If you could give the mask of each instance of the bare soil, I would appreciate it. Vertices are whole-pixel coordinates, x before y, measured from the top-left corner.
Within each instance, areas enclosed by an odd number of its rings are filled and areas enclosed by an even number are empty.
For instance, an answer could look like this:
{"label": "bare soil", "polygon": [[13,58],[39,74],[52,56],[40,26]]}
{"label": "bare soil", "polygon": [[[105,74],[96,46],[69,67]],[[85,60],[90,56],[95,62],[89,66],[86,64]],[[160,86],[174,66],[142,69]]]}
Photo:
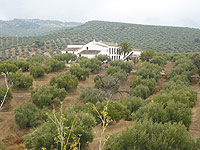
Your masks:
{"label": "bare soil", "polygon": [[[162,76],[159,80],[156,87],[155,92],[151,95],[148,97],[150,98],[154,95],[159,93],[163,86],[166,81],[167,83],[167,79],[166,76]],[[173,62],[168,61],[166,65],[165,64],[164,69],[166,73],[166,74],[171,71],[171,70],[173,67]]]}
{"label": "bare soil", "polygon": [[[10,147],[10,146],[21,149],[23,144],[19,143],[19,145],[16,145],[15,140],[15,138],[20,138],[27,133],[28,133],[29,129],[21,129],[16,125],[14,117],[14,109],[15,109],[21,104],[27,103],[32,101],[31,98],[30,90],[19,89],[15,89],[11,88],[12,90],[13,95],[13,99],[9,102],[4,105],[2,110],[0,113],[0,139],[2,139],[6,145]],[[81,103],[81,100],[79,99],[81,90],[89,86],[94,86],[94,80],[95,74],[91,74],[89,78],[84,81],[80,81],[76,90],[69,92],[63,102],[63,106],[64,108],[75,103]],[[52,76],[57,75],[67,70],[66,68],[65,70],[51,73],[47,75],[46,75],[42,78],[38,78],[34,80],[33,85],[33,87],[39,87],[45,85],[49,86],[49,83]],[[0,76],[0,86],[4,86],[5,85],[4,78],[3,76]],[[105,74],[105,70],[101,70],[99,74],[103,75]],[[29,72],[25,72],[24,74],[29,74]],[[9,142],[6,141],[11,141]]]}
{"label": "bare soil", "polygon": [[[30,91],[28,90],[20,90],[12,89],[13,93],[13,98],[9,104],[8,102],[5,106],[4,104],[4,109],[0,114],[0,139],[2,139],[7,146],[10,146],[10,149],[17,149],[19,150],[24,148],[23,142],[21,141],[21,137],[27,133],[28,129],[23,130],[18,127],[15,122],[14,115],[14,109],[18,107],[21,104],[28,103],[26,102],[31,102],[31,98]],[[75,103],[82,103],[82,102],[79,97],[80,97],[80,91],[89,86],[94,86],[94,80],[95,74],[91,74],[89,78],[84,81],[80,81],[78,86],[76,90],[69,92],[67,96],[63,102],[64,108]],[[118,123],[113,123],[109,125],[105,133],[105,136],[112,133],[116,133],[121,131],[127,127],[132,125],[134,121],[126,121],[122,120]],[[57,75],[62,72],[64,72],[65,71],[60,71],[58,72],[50,73],[43,78],[39,78],[34,80],[33,86],[35,87],[39,87],[43,85],[49,85],[50,80],[53,75]],[[89,146],[88,149],[92,149],[94,150],[98,149],[100,136],[102,131],[100,126],[96,126],[94,129],[95,137],[93,141]],[[134,69],[129,76],[127,81],[122,84],[121,83],[120,90],[123,91],[129,91],[130,89],[130,82],[134,77],[136,75],[136,71]],[[156,91],[159,92],[163,85],[166,81],[164,78],[159,81],[157,88],[156,86]],[[166,72],[169,72],[173,66],[173,62],[168,62],[166,66],[165,67]],[[122,97],[127,96],[127,92],[122,92],[122,94],[115,95],[115,99],[120,99]],[[100,75],[105,75],[106,73],[105,69],[104,69],[97,74]],[[0,85],[4,85],[4,81],[0,77]],[[200,114],[200,110],[199,108],[199,112]]]}

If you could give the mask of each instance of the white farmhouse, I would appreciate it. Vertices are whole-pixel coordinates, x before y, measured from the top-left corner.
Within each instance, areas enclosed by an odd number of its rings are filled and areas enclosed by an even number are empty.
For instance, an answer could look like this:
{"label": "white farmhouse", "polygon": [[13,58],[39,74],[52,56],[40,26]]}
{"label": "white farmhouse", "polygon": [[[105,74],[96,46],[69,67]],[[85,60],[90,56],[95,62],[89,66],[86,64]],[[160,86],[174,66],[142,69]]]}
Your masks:
{"label": "white farmhouse", "polygon": [[67,49],[61,52],[63,53],[61,54],[66,53],[72,53],[77,55],[78,56],[82,56],[90,58],[94,58],[95,56],[99,54],[106,55],[110,56],[110,57],[112,60],[123,59],[124,54],[122,52],[120,55],[119,51],[119,47],[117,43],[103,42],[96,42],[94,39],[93,41],[88,43],[89,44],[81,45],[68,45]]}
{"label": "white farmhouse", "polygon": [[101,42],[103,41],[96,42],[94,39],[93,41],[88,43],[89,44],[81,45],[68,45],[67,50],[66,48],[63,52],[62,50],[62,54],[66,53],[70,53],[74,54],[78,56],[83,56],[89,58],[93,58],[97,55],[100,54],[104,55],[108,55],[111,59],[112,60],[124,60],[128,58],[128,57],[133,55],[135,52],[134,50],[129,53],[126,57],[124,57],[124,53],[120,53],[119,51],[119,47],[117,43],[105,42]]}

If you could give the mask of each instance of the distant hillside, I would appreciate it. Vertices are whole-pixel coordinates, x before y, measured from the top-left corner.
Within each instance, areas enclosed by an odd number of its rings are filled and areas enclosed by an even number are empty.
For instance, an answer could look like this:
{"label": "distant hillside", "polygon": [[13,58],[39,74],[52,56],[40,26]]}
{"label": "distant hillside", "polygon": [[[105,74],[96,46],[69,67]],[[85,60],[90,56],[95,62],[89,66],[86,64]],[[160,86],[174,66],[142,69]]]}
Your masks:
{"label": "distant hillside", "polygon": [[68,44],[84,44],[94,39],[98,42],[100,40],[110,42],[116,42],[120,43],[124,41],[129,42],[132,46],[134,48],[146,50],[147,49],[152,49],[157,51],[168,52],[195,52],[200,51],[200,30],[191,28],[181,27],[154,26],[150,25],[146,25],[132,24],[111,22],[99,21],[91,21],[82,25],[75,27],[67,29],[56,31],[43,36],[24,38],[0,38],[0,55],[3,59],[8,57],[9,58],[16,58],[21,57],[25,58],[34,55],[52,55],[56,53],[60,53],[61,50],[66,48]]}
{"label": "distant hillside", "polygon": [[42,35],[53,31],[71,27],[74,27],[78,25],[81,25],[81,23],[73,22],[65,22],[50,20],[31,19],[12,19],[14,20],[4,21],[0,20],[0,36],[3,37],[11,37],[15,36],[19,37],[36,36]]}

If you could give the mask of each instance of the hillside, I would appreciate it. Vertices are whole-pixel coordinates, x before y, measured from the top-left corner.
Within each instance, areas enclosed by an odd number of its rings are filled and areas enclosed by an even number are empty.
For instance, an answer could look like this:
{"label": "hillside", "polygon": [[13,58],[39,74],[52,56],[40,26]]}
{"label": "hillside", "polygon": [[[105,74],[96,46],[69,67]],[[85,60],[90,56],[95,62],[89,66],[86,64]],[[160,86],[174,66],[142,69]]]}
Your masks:
{"label": "hillside", "polygon": [[123,23],[109,22],[101,21],[91,21],[79,26],[67,29],[56,31],[43,36],[31,37],[14,37],[0,38],[0,56],[2,59],[9,58],[26,58],[33,55],[52,55],[56,53],[60,53],[61,50],[66,48],[68,44],[84,44],[95,39],[96,41],[100,40],[110,42],[116,42],[120,43],[126,41],[130,43],[133,48],[142,49],[142,50],[151,49],[162,52],[200,52],[200,30],[191,28],[181,27],[156,26],[148,25],[131,24]]}
{"label": "hillside", "polygon": [[33,36],[37,36],[41,35],[46,34],[49,32],[50,32],[54,31],[71,27],[74,27],[78,25],[81,25],[81,23],[73,22],[64,22],[52,20],[48,20],[32,19],[12,19],[14,20],[4,21],[0,20],[0,37],[11,37],[15,36],[22,37]]}

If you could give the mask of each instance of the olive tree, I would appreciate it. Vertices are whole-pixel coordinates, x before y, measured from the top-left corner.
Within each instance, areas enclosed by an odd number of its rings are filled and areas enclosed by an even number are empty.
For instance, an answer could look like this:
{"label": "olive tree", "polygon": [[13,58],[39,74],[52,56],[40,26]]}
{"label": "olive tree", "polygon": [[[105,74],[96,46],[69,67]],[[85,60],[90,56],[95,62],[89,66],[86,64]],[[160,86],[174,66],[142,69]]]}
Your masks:
{"label": "olive tree", "polygon": [[72,75],[69,71],[64,72],[66,73],[62,73],[56,76],[54,76],[51,78],[50,85],[54,86],[52,85],[54,85],[58,88],[63,88],[67,91],[69,91],[77,88],[78,84],[78,80],[76,76]]}
{"label": "olive tree", "polygon": [[8,82],[12,84],[14,84],[12,85],[16,88],[28,88],[32,86],[33,82],[33,77],[29,75],[24,75],[21,73],[16,73],[14,74],[9,74],[8,77]]}
{"label": "olive tree", "polygon": [[31,96],[33,103],[42,108],[45,106],[49,106],[54,102],[52,101],[56,98],[59,98],[62,102],[66,96],[67,93],[66,92],[64,88],[62,89],[58,89],[54,87],[50,86],[51,87],[43,86],[38,88],[32,89],[31,90]]}

